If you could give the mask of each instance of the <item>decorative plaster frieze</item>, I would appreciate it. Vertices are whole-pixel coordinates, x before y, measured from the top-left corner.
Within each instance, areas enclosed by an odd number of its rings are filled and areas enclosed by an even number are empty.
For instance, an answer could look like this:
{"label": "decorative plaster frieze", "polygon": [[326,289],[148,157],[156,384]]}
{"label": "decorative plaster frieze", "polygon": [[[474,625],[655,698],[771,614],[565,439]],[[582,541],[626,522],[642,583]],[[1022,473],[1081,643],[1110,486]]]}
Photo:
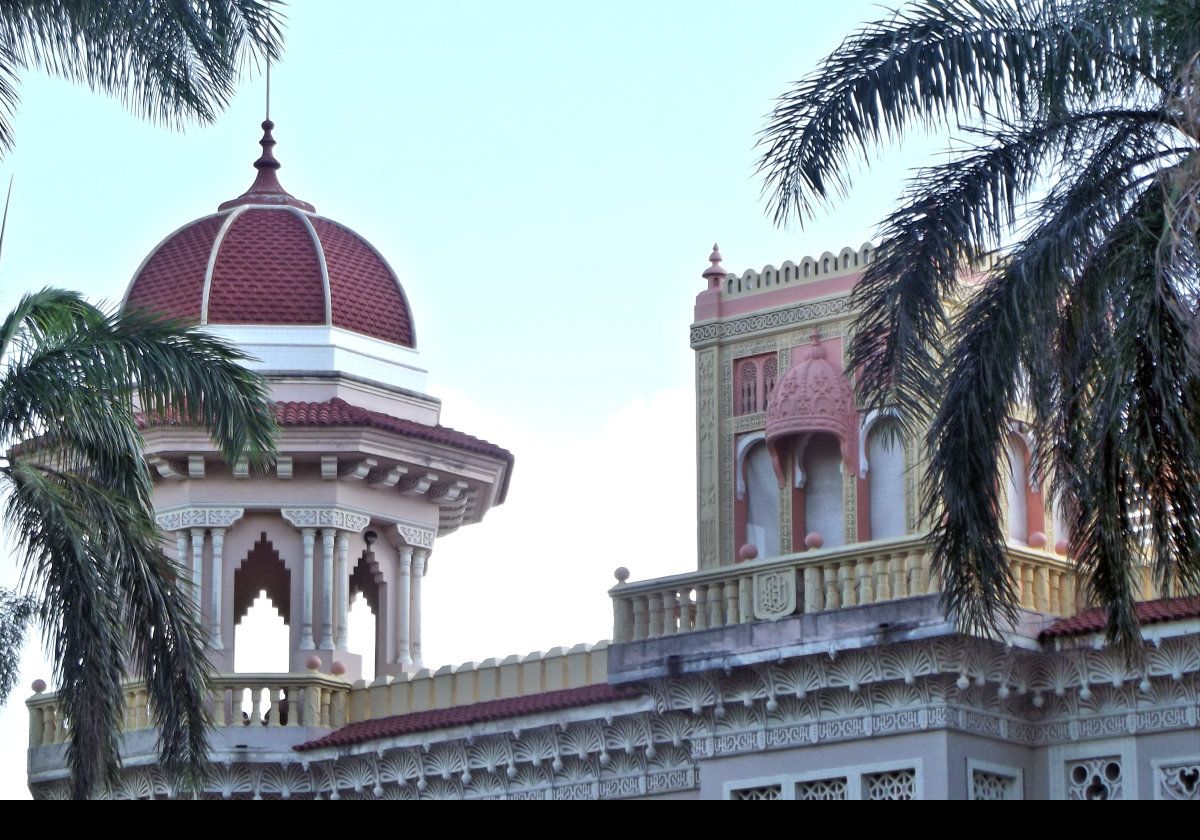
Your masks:
{"label": "decorative plaster frieze", "polygon": [[392,542],[416,548],[433,548],[434,540],[436,535],[434,529],[422,526],[403,523],[398,523],[387,530]]}
{"label": "decorative plaster frieze", "polygon": [[432,485],[439,481],[439,476],[435,473],[430,472],[422,475],[404,475],[397,484],[400,494],[408,496],[417,496],[426,494]]}
{"label": "decorative plaster frieze", "polygon": [[338,508],[283,508],[281,512],[282,517],[297,528],[333,528],[357,533],[362,531],[369,525],[370,517]]}
{"label": "decorative plaster frieze", "polygon": [[185,464],[173,462],[167,459],[155,456],[148,458],[148,463],[158,474],[162,478],[174,481],[181,481],[187,478],[187,468]]}
{"label": "decorative plaster frieze", "polygon": [[835,298],[720,322],[714,322],[691,326],[689,343],[694,348],[716,341],[804,323],[809,321],[841,315],[849,312],[849,295]]}
{"label": "decorative plaster frieze", "polygon": [[367,476],[367,482],[369,486],[383,488],[395,487],[400,480],[407,472],[407,468],[399,464],[389,468],[384,468],[378,467],[371,469]]}
{"label": "decorative plaster frieze", "polygon": [[377,465],[377,460],[372,458],[363,458],[358,460],[348,462],[339,466],[337,470],[338,477],[343,480],[365,480]]}
{"label": "decorative plaster frieze", "polygon": [[156,513],[155,520],[160,528],[167,531],[176,531],[189,528],[205,528],[212,527],[229,528],[244,514],[244,508],[210,507],[187,507]]}

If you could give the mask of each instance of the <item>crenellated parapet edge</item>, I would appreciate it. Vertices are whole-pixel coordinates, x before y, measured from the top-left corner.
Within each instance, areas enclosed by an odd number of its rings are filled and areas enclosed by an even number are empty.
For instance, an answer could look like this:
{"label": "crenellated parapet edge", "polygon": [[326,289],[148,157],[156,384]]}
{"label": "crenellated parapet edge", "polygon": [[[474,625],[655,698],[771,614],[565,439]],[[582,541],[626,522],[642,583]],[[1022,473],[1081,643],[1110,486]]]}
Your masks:
{"label": "crenellated parapet edge", "polygon": [[593,644],[580,644],[570,648],[554,647],[549,650],[442,667],[435,670],[425,669],[396,676],[382,676],[369,683],[362,681],[355,683],[350,695],[350,720],[358,721],[533,695],[607,683],[608,640]]}
{"label": "crenellated parapet edge", "polygon": [[736,297],[829,278],[850,275],[862,272],[874,257],[877,247],[868,241],[857,248],[845,247],[835,254],[827,250],[818,257],[806,256],[798,261],[786,260],[778,267],[769,264],[758,270],[748,269],[740,274],[726,273],[720,286],[722,297]]}

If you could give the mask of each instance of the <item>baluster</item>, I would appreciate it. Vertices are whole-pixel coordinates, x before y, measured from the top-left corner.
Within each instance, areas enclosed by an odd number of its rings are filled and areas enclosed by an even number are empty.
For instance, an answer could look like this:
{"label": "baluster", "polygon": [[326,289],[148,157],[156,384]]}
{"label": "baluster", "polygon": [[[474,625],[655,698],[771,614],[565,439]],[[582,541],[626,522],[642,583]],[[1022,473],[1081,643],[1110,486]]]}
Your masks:
{"label": "baluster", "polygon": [[219,685],[215,686],[211,694],[212,710],[212,718],[214,727],[223,727],[227,725],[226,714],[225,687]]}
{"label": "baluster", "polygon": [[1031,609],[1036,609],[1036,602],[1034,588],[1034,571],[1031,565],[1023,562],[1019,566],[1022,583],[1022,606]]}
{"label": "baluster", "polygon": [[131,689],[123,692],[125,702],[125,706],[123,718],[123,728],[128,731],[135,727],[135,714],[136,708],[135,695],[135,691]]}
{"label": "baluster", "polygon": [[330,689],[320,688],[321,693],[320,726],[327,727],[331,727],[331,707],[332,693]]}
{"label": "baluster", "polygon": [[1056,615],[1063,615],[1062,598],[1062,572],[1052,569],[1049,573],[1049,582],[1050,590],[1049,594],[1050,602],[1049,611]]}
{"label": "baluster", "polygon": [[725,626],[732,626],[739,623],[738,606],[739,587],[736,579],[731,579],[725,583],[724,587],[725,601]]}
{"label": "baluster", "polygon": [[135,708],[135,719],[134,728],[139,730],[149,728],[150,724],[149,718],[148,699],[148,694],[146,689],[135,689],[134,695],[136,707]]}
{"label": "baluster", "polygon": [[907,560],[909,556],[907,553],[892,554],[889,560],[889,574],[891,578],[891,583],[893,598],[897,599],[908,598],[910,594],[909,589],[909,582],[907,570]]}
{"label": "baluster", "polygon": [[347,723],[346,710],[348,695],[345,691],[339,691],[332,697],[331,708],[331,726],[336,727],[344,726]]}
{"label": "baluster", "polygon": [[42,745],[44,736],[44,728],[42,707],[35,707],[29,708],[29,739],[31,748]]}
{"label": "baluster", "polygon": [[739,623],[749,623],[753,621],[753,606],[752,602],[753,582],[752,577],[746,576],[739,579],[738,594],[739,594],[738,603],[740,613],[739,618]]}
{"label": "baluster", "polygon": [[708,596],[709,586],[702,584],[696,587],[696,600],[694,618],[694,630],[699,631],[708,629]]}
{"label": "baluster", "polygon": [[1048,570],[1044,565],[1039,564],[1035,569],[1034,587],[1035,609],[1041,612],[1047,612],[1050,610]]}
{"label": "baluster", "polygon": [[855,571],[858,581],[858,604],[872,604],[875,600],[875,589],[872,575],[874,560],[867,558],[856,561],[855,566]]}
{"label": "baluster", "polygon": [[55,709],[52,705],[42,708],[42,720],[43,726],[42,743],[47,744],[52,744],[56,743]]}
{"label": "baluster", "polygon": [[318,686],[308,685],[303,688],[303,713],[302,724],[306,727],[315,727],[320,726],[321,714],[321,690]]}
{"label": "baluster", "polygon": [[889,556],[885,554],[875,559],[874,570],[875,587],[874,600],[878,602],[887,601],[893,599],[889,569]]}
{"label": "baluster", "polygon": [[645,597],[641,595],[635,595],[632,600],[633,616],[633,640],[638,641],[644,640],[649,637],[649,633],[647,619],[647,603]]}
{"label": "baluster", "polygon": [[248,723],[253,724],[261,723],[263,718],[262,703],[262,688],[250,688],[250,709]]}
{"label": "baluster", "polygon": [[663,635],[674,635],[677,631],[677,621],[676,614],[678,610],[678,601],[676,591],[672,591],[664,592],[662,596],[663,610]]}
{"label": "baluster", "polygon": [[906,558],[905,563],[909,594],[910,598],[927,594],[927,581],[923,555],[919,553],[913,553]]}
{"label": "baluster", "polygon": [[273,727],[282,725],[280,722],[280,694],[282,689],[273,687],[268,689],[270,706],[269,715],[267,725]]}
{"label": "baluster", "polygon": [[842,605],[841,593],[838,582],[838,576],[837,564],[827,563],[820,566],[820,572],[822,576],[825,596],[824,610],[839,609]]}
{"label": "baluster", "polygon": [[710,585],[708,595],[709,621],[709,626],[713,628],[725,627],[724,612],[724,588],[722,584],[718,582]]}
{"label": "baluster", "polygon": [[291,727],[295,727],[299,725],[300,710],[298,703],[298,693],[296,687],[288,687],[286,690],[286,726]]}
{"label": "baluster", "polygon": [[1061,615],[1068,617],[1073,616],[1077,610],[1077,604],[1075,588],[1075,578],[1073,572],[1067,572],[1063,574],[1062,591],[1063,609]]}
{"label": "baluster", "polygon": [[803,569],[804,595],[804,613],[811,613],[820,612],[823,608],[823,595],[820,568],[809,566]]}
{"label": "baluster", "polygon": [[663,632],[663,619],[662,615],[663,599],[661,596],[652,594],[648,596],[649,606],[649,637],[661,636]]}
{"label": "baluster", "polygon": [[854,561],[844,561],[838,565],[838,569],[837,573],[842,596],[842,607],[849,607],[857,605],[856,589],[855,582],[853,575]]}

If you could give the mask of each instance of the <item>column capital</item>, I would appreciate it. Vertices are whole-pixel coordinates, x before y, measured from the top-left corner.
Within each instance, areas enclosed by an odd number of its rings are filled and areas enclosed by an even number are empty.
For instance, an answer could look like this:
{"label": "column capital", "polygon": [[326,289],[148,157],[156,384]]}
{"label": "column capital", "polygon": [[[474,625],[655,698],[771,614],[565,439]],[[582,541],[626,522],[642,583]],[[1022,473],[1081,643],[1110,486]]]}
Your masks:
{"label": "column capital", "polygon": [[397,523],[386,529],[385,535],[392,544],[398,548],[405,547],[411,547],[415,549],[431,549],[436,535],[436,528],[406,523]]}
{"label": "column capital", "polygon": [[364,514],[336,507],[332,508],[281,508],[281,516],[295,527],[299,529],[311,528],[318,529],[335,529],[361,533],[370,524],[370,517]]}
{"label": "column capital", "polygon": [[244,508],[193,506],[172,509],[156,513],[155,520],[159,527],[169,532],[188,528],[206,528],[215,527],[228,528],[243,516]]}

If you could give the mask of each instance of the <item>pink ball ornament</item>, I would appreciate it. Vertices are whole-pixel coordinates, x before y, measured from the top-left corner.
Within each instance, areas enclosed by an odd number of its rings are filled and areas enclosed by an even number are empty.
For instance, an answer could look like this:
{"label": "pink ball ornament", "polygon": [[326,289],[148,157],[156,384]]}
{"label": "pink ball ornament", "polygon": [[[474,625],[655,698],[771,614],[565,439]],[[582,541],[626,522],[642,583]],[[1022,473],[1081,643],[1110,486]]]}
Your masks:
{"label": "pink ball ornament", "polygon": [[37,679],[32,683],[31,687],[34,692],[38,694],[43,693],[47,687],[47,683],[41,679]]}
{"label": "pink ball ornament", "polygon": [[1029,546],[1033,548],[1040,549],[1045,547],[1047,543],[1047,537],[1045,533],[1039,531],[1035,531],[1029,535],[1028,542]]}
{"label": "pink ball ornament", "polygon": [[824,544],[824,537],[819,533],[814,531],[809,533],[805,538],[804,543],[808,549],[820,549]]}
{"label": "pink ball ornament", "polygon": [[313,655],[308,657],[305,663],[307,669],[311,671],[318,671],[320,668],[322,663],[319,657]]}
{"label": "pink ball ornament", "polygon": [[347,671],[345,664],[339,661],[334,661],[330,669],[332,674],[339,677],[344,675]]}
{"label": "pink ball ornament", "polygon": [[740,548],[738,554],[738,562],[752,561],[758,557],[758,548],[749,542]]}
{"label": "pink ball ornament", "polygon": [[1060,539],[1056,541],[1054,548],[1055,553],[1061,556],[1066,556],[1069,550],[1069,542],[1065,539]]}

